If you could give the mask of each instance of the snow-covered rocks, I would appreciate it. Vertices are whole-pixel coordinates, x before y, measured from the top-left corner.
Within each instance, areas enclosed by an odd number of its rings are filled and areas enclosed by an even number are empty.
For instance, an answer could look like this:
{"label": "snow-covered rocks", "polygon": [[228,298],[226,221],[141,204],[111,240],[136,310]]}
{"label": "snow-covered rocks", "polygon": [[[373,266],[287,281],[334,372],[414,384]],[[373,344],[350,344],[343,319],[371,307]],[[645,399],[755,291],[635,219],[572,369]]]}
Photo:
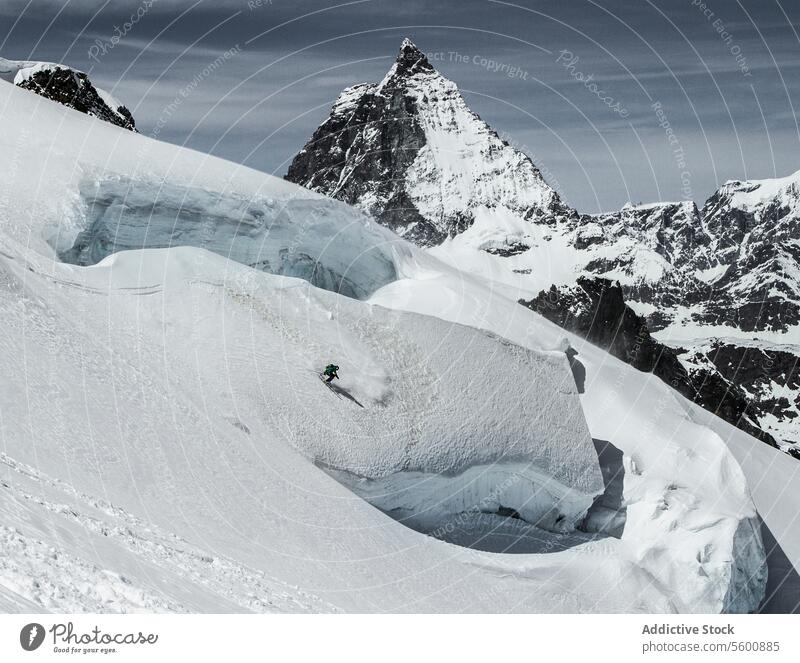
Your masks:
{"label": "snow-covered rocks", "polygon": [[8,60],[0,57],[0,78],[49,99],[89,115],[135,132],[135,121],[129,110],[109,93],[102,89],[94,86],[85,73],[61,64],[45,62]]}
{"label": "snow-covered rocks", "polygon": [[707,201],[703,209],[704,224],[712,238],[711,248],[727,268],[713,283],[715,290],[728,295],[733,315],[725,311],[722,304],[709,309],[709,318],[728,319],[744,331],[776,331],[787,332],[794,328],[794,337],[800,339],[797,328],[800,323],[800,172],[784,178],[745,182],[728,182]]}

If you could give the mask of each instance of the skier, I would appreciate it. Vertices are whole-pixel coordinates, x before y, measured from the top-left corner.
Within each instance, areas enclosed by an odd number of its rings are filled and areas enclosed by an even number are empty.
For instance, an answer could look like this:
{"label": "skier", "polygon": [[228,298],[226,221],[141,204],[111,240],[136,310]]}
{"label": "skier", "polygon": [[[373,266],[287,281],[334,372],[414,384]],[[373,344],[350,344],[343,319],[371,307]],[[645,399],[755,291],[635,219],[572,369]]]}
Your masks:
{"label": "skier", "polygon": [[324,370],[323,375],[327,376],[325,382],[330,383],[335,378],[339,378],[337,372],[340,368],[338,366],[333,364],[328,364]]}

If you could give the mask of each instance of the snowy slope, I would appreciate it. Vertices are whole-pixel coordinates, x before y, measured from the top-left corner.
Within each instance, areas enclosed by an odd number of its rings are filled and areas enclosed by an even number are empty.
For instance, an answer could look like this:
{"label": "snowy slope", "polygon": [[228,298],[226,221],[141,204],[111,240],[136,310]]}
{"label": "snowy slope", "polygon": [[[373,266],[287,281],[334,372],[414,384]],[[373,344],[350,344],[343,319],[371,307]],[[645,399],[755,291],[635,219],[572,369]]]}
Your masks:
{"label": "snowy slope", "polygon": [[[755,610],[764,592],[764,553],[748,482],[719,431],[665,385],[573,339],[587,370],[586,391],[579,397],[560,344],[564,333],[496,290],[493,282],[462,273],[405,243],[343,206],[279,180],[113,128],[0,83],[2,123],[17,130],[2,134],[5,177],[0,198],[2,370],[0,433],[4,444],[0,510],[4,548],[13,552],[0,563],[1,604],[61,610],[369,610],[692,611]],[[353,242],[378,241],[398,275],[363,303],[285,276],[265,273],[198,248],[118,252],[86,268],[56,258],[96,221],[80,187],[88,180],[136,182],[136,200],[152,181],[224,202],[211,207],[216,221],[252,198],[317,201],[321,220],[313,238],[282,234],[289,246],[319,249],[319,233],[345,234]],[[444,539],[512,533],[527,555],[474,551],[420,534],[399,521],[410,517],[409,525]],[[759,485],[758,504],[769,525],[781,525],[794,491],[770,515],[780,496]],[[173,242],[200,245],[210,230],[200,214]],[[333,392],[314,373],[331,359],[342,365],[342,381]],[[772,528],[788,554],[797,555],[791,528]],[[174,216],[153,214],[148,232],[161,233]],[[595,494],[603,490],[578,532],[573,528]],[[365,264],[356,281],[375,275]],[[742,434],[738,447],[759,444]],[[85,584],[103,578],[91,592]]]}
{"label": "snowy slope", "polygon": [[[23,581],[25,564],[48,566],[46,552],[55,540],[65,576],[74,565],[91,579],[91,563],[109,577],[106,602],[91,594],[82,606],[109,609],[270,609],[267,600],[275,600],[275,610],[332,608],[297,591],[281,603],[282,586],[268,577],[331,591],[338,586],[356,587],[359,572],[400,585],[385,605],[399,606],[422,589],[404,570],[419,562],[423,576],[455,554],[435,542],[385,518],[332,481],[316,465],[375,479],[414,470],[451,476],[450,495],[464,472],[483,464],[493,468],[481,484],[466,487],[464,499],[481,501],[503,482],[518,489],[508,504],[532,520],[575,520],[604,486],[572,383],[553,386],[537,398],[507,400],[503,394],[522,392],[538,382],[535,354],[505,347],[480,332],[406,314],[395,314],[315,289],[307,283],[264,275],[196,250],[176,248],[170,252],[122,253],[87,271],[56,264],[46,276],[15,258],[3,258],[5,279],[37,293],[35,301],[21,301],[12,288],[3,290],[4,375],[3,429],[7,459],[4,477],[9,515],[19,502],[39,515],[11,518],[8,538],[15,543],[4,578],[15,585]],[[481,369],[491,376],[494,398],[482,382],[465,391],[458,377],[432,369],[465,346],[487,353],[512,353],[509,359]],[[321,383],[315,371],[332,354],[341,360],[344,390],[358,403],[338,396]],[[68,531],[78,526],[113,539],[123,552],[77,546]],[[314,559],[331,559],[373,556],[389,560],[382,564],[345,564],[338,574]],[[378,595],[369,590],[335,602],[340,608],[367,609]],[[66,597],[47,595],[45,607],[76,607],[77,597],[67,591]],[[455,336],[455,343],[432,352],[420,348],[429,338]],[[154,591],[160,575],[172,576],[180,591]],[[155,578],[135,569],[137,556],[160,568]],[[473,405],[479,388],[487,416],[478,416]],[[186,561],[168,559],[187,540]],[[251,576],[264,587],[249,598]],[[205,567],[224,567],[201,582]],[[80,376],[81,389],[70,389],[70,376]],[[191,584],[213,588],[194,596]],[[501,429],[490,415],[494,412],[505,421]],[[39,588],[22,595],[37,601]],[[460,573],[455,562],[449,583]],[[540,415],[558,412],[559,421]]]}
{"label": "snowy slope", "polygon": [[[137,248],[158,248],[188,244],[199,246],[265,271],[304,278],[323,287],[361,298],[397,277],[392,250],[397,238],[365,216],[354,213],[351,208],[281,181],[271,180],[266,188],[262,177],[247,169],[236,169],[217,159],[189,152],[179,153],[156,141],[126,135],[101,124],[93,128],[92,139],[105,147],[93,154],[81,135],[72,132],[73,114],[52,118],[51,103],[17,90],[7,102],[33,109],[49,117],[41,121],[55,121],[52,132],[33,131],[38,122],[30,122],[30,132],[11,136],[8,157],[14,177],[15,198],[0,196],[0,210],[18,220],[9,230],[20,241],[36,229],[31,239],[37,250],[48,255],[54,252],[64,261],[83,265],[94,264],[114,251]],[[22,175],[27,169],[27,149],[37,148],[53,163],[45,181]],[[21,207],[14,201],[29,199],[35,204]],[[72,156],[79,153],[83,156],[77,162]]]}
{"label": "snowy slope", "polygon": [[[431,281],[408,278],[387,286],[371,298],[374,303],[416,311],[491,330],[525,347],[557,346],[567,335],[586,371],[585,392],[581,398],[593,438],[610,443],[619,452],[624,471],[624,488],[621,501],[626,507],[626,522],[621,541],[628,544],[639,564],[668,587],[680,586],[684,582],[675,575],[675,565],[688,569],[707,557],[695,547],[707,534],[706,528],[717,518],[727,519],[731,507],[739,501],[734,495],[748,492],[745,476],[724,445],[731,433],[726,430],[724,437],[709,426],[696,423],[702,411],[652,375],[641,373],[529,312],[516,312],[519,306],[499,295],[479,297],[479,288],[469,288],[471,298],[458,297],[456,288],[444,281],[435,288]],[[738,531],[746,542],[753,534],[756,521],[744,521],[728,533],[732,536]],[[737,557],[758,559],[758,545],[750,543],[733,553]],[[779,510],[785,516],[786,503],[766,498],[761,506],[771,514]],[[794,470],[793,460],[774,451],[774,463],[788,463],[796,479],[800,478],[800,470]],[[747,579],[757,587],[760,579],[752,564],[745,563]],[[787,537],[796,538],[793,526],[781,530]],[[763,481],[763,475],[757,472],[753,480]],[[712,504],[713,517],[705,509]],[[679,609],[690,610],[690,602]],[[761,444],[743,434],[753,444]]]}

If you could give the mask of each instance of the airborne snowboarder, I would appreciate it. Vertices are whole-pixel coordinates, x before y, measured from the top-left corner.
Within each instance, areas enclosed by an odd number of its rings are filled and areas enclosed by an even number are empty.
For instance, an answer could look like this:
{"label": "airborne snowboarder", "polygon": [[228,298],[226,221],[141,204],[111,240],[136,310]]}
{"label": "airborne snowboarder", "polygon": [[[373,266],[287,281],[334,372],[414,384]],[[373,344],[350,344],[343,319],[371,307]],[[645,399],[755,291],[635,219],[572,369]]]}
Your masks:
{"label": "airborne snowboarder", "polygon": [[326,382],[329,383],[335,378],[339,378],[338,374],[339,366],[332,364],[330,364],[325,367],[323,374],[325,376],[327,376]]}

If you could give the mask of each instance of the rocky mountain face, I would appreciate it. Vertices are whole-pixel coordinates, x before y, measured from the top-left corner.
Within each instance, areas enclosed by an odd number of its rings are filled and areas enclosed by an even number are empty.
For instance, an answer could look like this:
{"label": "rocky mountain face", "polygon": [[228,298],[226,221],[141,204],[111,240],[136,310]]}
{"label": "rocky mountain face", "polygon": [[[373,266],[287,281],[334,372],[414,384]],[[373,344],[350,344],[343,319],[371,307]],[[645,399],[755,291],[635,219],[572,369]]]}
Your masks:
{"label": "rocky mountain face", "polygon": [[[603,232],[599,242],[619,243],[621,238],[631,238],[632,252],[621,251],[609,260],[587,263],[588,271],[609,273],[618,270],[631,277],[625,291],[629,298],[658,306],[659,312],[649,320],[657,329],[681,318],[687,307],[695,307],[688,315],[690,321],[734,328],[746,332],[761,331],[786,332],[800,323],[800,225],[798,217],[796,188],[800,182],[799,174],[780,185],[778,180],[759,182],[729,182],[713,195],[699,211],[693,203],[663,204],[625,208],[617,213],[594,217]],[[663,259],[655,274],[646,275],[634,265],[639,250],[644,247]]]}
{"label": "rocky mountain face", "polygon": [[52,63],[8,60],[0,58],[0,77],[16,85],[81,112],[129,130],[136,131],[134,119],[129,110],[111,95],[103,90],[94,86],[85,73],[75,70],[64,65]]}
{"label": "rocky mountain face", "polygon": [[[750,402],[749,416],[781,443],[784,449],[798,454],[800,403],[798,384],[800,353],[800,219],[798,212],[799,173],[783,179],[726,183],[699,210],[691,203],[629,207],[617,213],[593,217],[604,230],[603,245],[616,247],[611,258],[586,263],[586,271],[621,279],[628,304],[645,315],[650,328],[660,340],[674,347],[691,374],[708,383],[710,370],[716,373],[713,381],[745,395]],[[658,268],[647,274],[637,263],[642,250],[659,255]],[[624,251],[624,238],[630,238],[633,251]]]}
{"label": "rocky mountain face", "polygon": [[[800,173],[783,179],[725,183],[700,209],[692,202],[627,205],[616,213],[584,215],[565,204],[526,155],[507,143],[467,107],[455,84],[439,74],[416,46],[405,39],[395,62],[381,83],[364,83],[345,89],[322,124],[291,164],[287,179],[362,208],[395,232],[435,252],[436,256],[530,295],[523,302],[631,363],[670,382],[678,374],[678,390],[750,432],[789,451],[800,442],[796,424],[800,411],[797,364],[800,344]],[[636,360],[630,358],[628,349],[637,346]]]}
{"label": "rocky mountain face", "polygon": [[[773,436],[758,428],[759,417],[767,415],[762,404],[754,403],[742,386],[734,380],[745,380],[734,363],[736,346],[720,346],[716,348],[714,358],[703,362],[698,360],[689,369],[687,363],[681,360],[678,351],[654,339],[644,318],[638,315],[626,304],[620,284],[603,278],[579,276],[574,286],[551,287],[530,300],[520,300],[521,304],[535,311],[567,330],[579,335],[641,371],[650,372],[696,403],[774,447],[778,446]],[[726,372],[716,368],[717,363],[727,362]],[[751,366],[757,363],[751,360],[746,363]]]}
{"label": "rocky mountain face", "polygon": [[424,246],[434,246],[472,226],[478,209],[502,205],[527,220],[546,220],[558,215],[573,216],[575,212],[562,203],[555,191],[547,185],[539,170],[525,154],[508,146],[488,125],[469,109],[454,83],[441,76],[412,42],[406,39],[392,68],[380,83],[363,83],[343,90],[328,116],[291,164],[286,179],[361,208],[402,236]]}
{"label": "rocky mountain face", "polygon": [[728,182],[707,201],[701,217],[713,240],[711,247],[724,270],[708,283],[713,290],[708,313],[722,324],[730,323],[745,331],[771,331],[786,332],[800,323],[800,204],[800,173],[786,178],[746,182],[736,181]]}
{"label": "rocky mountain face", "polygon": [[691,374],[701,378],[710,371],[715,372],[715,379],[729,384],[731,389],[745,394],[751,419],[759,422],[762,429],[771,432],[786,452],[800,460],[800,402],[797,395],[800,391],[800,349],[796,346],[784,346],[760,341],[728,340],[712,338],[688,350],[681,350],[680,357]]}
{"label": "rocky mountain face", "polygon": [[575,285],[558,287],[553,285],[530,300],[519,300],[522,304],[564,328],[585,338],[638,369],[647,372],[651,372],[684,394],[691,394],[691,385],[688,372],[673,350],[655,340],[651,335],[646,321],[625,304],[622,288],[619,283],[596,277],[579,276]]}

